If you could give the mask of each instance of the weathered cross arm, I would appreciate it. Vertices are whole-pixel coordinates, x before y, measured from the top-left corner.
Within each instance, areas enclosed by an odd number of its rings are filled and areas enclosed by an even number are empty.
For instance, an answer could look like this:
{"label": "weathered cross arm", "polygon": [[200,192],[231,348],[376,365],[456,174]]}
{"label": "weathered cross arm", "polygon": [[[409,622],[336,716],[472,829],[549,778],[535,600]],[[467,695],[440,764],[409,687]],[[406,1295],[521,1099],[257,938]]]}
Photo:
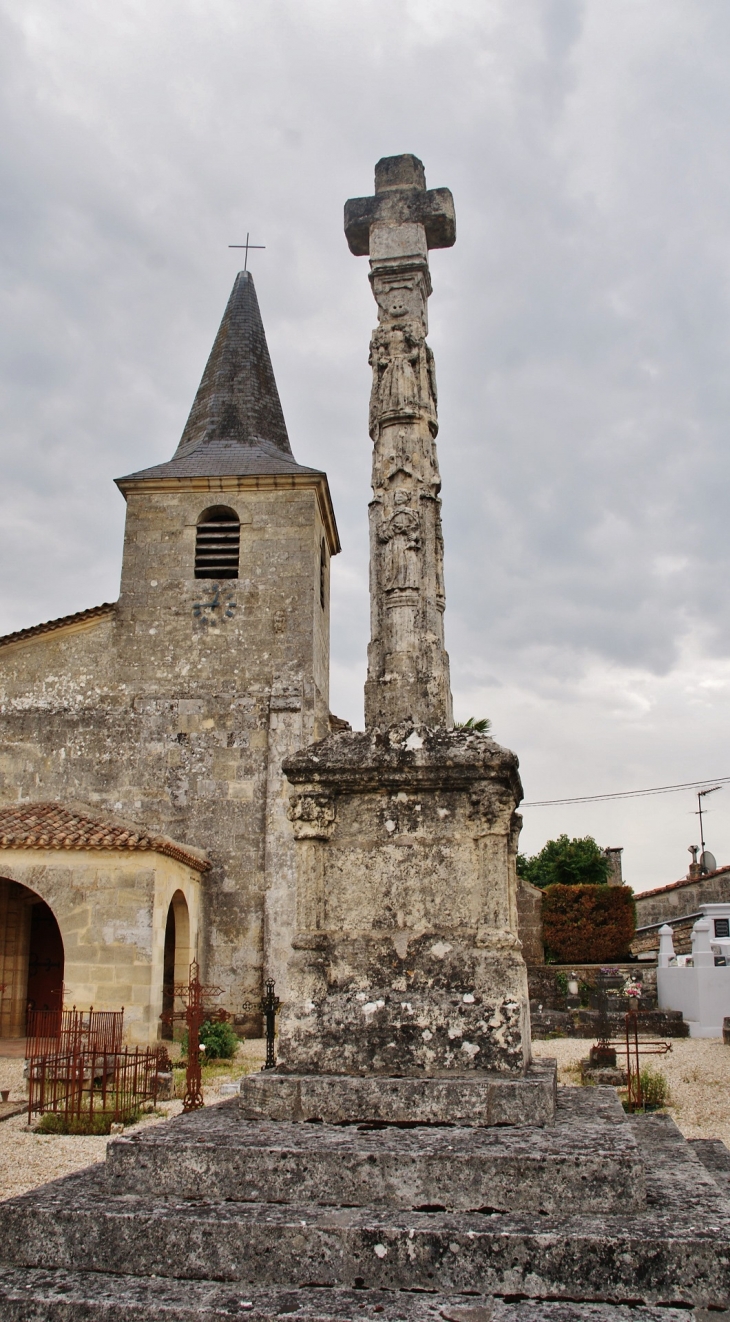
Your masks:
{"label": "weathered cross arm", "polygon": [[345,205],[345,233],[350,250],[356,256],[367,256],[370,251],[370,232],[372,227],[380,224],[387,225],[419,224],[424,227],[428,249],[454,246],[456,238],[456,226],[453,196],[448,188],[431,189],[395,187],[368,197],[349,199]]}

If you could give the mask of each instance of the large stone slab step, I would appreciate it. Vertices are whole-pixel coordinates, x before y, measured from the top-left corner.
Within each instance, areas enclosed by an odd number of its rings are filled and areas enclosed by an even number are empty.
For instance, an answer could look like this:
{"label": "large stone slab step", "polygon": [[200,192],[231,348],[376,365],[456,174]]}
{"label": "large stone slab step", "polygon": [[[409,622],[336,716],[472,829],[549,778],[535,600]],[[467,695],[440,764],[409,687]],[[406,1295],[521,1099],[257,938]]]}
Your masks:
{"label": "large stone slab step", "polygon": [[106,1166],[109,1192],[260,1203],[287,1203],[442,1211],[495,1211],[528,1210],[534,1213],[585,1210],[593,1214],[637,1210],[645,1204],[644,1168],[633,1134],[613,1089],[563,1090],[553,1126],[522,1128],[344,1126],[243,1120],[234,1100],[109,1143]]}
{"label": "large stone slab step", "polygon": [[584,1322],[690,1322],[692,1315],[683,1309],[535,1300],[511,1301],[479,1295],[447,1295],[435,1293],[333,1289],[245,1289],[204,1281],[181,1282],[130,1276],[122,1277],[86,1272],[0,1269],[0,1314],[5,1322],[220,1322],[223,1317],[239,1322],[291,1322],[292,1318],[305,1322]]}
{"label": "large stone slab step", "polygon": [[267,1071],[243,1077],[240,1091],[242,1114],[249,1120],[298,1121],[319,1121],[332,1124],[368,1122],[491,1126],[500,1125],[549,1125],[554,1118],[556,1090],[556,1061],[547,1059],[535,1062],[521,1078],[475,1072],[470,1075],[420,1078],[411,1077],[324,1075],[283,1075]]}
{"label": "large stone slab step", "polygon": [[101,1165],[0,1204],[0,1264],[6,1266],[239,1283],[242,1289],[310,1286],[487,1294],[652,1304],[730,1307],[730,1204],[668,1117],[643,1117],[631,1121],[647,1168],[647,1209],[603,1216],[408,1212],[404,1210],[259,1204],[109,1194]]}

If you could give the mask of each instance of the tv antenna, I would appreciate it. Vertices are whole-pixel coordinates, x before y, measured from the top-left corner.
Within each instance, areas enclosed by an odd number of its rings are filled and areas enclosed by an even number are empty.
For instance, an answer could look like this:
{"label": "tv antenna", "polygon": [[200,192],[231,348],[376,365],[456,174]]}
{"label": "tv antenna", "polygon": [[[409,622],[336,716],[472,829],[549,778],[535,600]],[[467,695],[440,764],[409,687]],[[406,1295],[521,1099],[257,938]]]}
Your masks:
{"label": "tv antenna", "polygon": [[701,846],[700,865],[704,873],[716,871],[717,863],[714,855],[705,849],[705,844],[703,826],[703,818],[702,801],[703,797],[721,789],[721,784],[716,786],[698,791],[698,809],[697,814],[699,818]]}
{"label": "tv antenna", "polygon": [[232,245],[228,245],[229,249],[233,249],[233,248],[246,250],[245,251],[244,271],[247,271],[247,266],[248,254],[250,250],[255,249],[265,250],[265,245],[254,245],[249,242],[249,233],[247,232],[245,244],[240,245],[236,244]]}

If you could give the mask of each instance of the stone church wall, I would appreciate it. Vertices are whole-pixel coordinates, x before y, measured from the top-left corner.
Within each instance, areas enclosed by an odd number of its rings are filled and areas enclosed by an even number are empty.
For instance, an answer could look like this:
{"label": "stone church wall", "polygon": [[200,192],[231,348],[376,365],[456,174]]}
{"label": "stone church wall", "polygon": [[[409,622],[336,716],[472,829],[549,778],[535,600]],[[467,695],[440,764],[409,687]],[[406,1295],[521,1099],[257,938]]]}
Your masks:
{"label": "stone church wall", "polygon": [[[325,606],[320,601],[320,559],[324,530],[315,483],[298,491],[269,478],[259,491],[256,479],[234,478],[192,489],[130,490],[120,600],[109,615],[80,630],[68,627],[0,648],[0,802],[70,801],[116,813],[207,852],[213,868],[202,880],[200,957],[205,978],[225,988],[220,1002],[233,1011],[260,991],[264,943],[264,908],[267,885],[278,886],[291,829],[274,804],[281,793],[280,758],[328,732],[329,572],[325,570]],[[214,503],[233,507],[241,521],[240,578],[219,583],[194,578],[195,527],[202,512]]]}

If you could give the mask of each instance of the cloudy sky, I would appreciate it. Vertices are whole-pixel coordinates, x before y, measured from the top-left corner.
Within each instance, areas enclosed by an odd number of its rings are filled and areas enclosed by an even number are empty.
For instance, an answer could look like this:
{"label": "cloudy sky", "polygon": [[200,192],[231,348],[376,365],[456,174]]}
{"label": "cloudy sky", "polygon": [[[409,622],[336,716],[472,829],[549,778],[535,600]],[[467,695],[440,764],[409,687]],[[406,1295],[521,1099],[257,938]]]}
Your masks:
{"label": "cloudy sky", "polygon": [[[449,646],[457,717],[490,715],[496,738],[520,754],[527,802],[730,776],[730,373],[730,5],[717,0],[243,0],[0,0],[0,631],[10,631],[117,597],[124,504],[111,479],[171,456],[182,429],[239,262],[226,245],[246,238],[267,245],[252,264],[295,456],[329,473],[344,549],[333,567],[332,707],[360,725],[367,634],[368,338],[375,319],[365,260],[350,256],[342,232],[342,204],[371,190],[373,165],[380,156],[412,150],[424,160],[429,186],[450,186],[456,199],[456,248],[432,254],[431,337],[439,378]],[[531,853],[561,830],[624,847],[624,873],[637,890],[681,877],[698,834],[691,792],[623,802],[526,809],[522,848]],[[730,862],[730,785],[712,797],[705,838],[721,862]]]}

